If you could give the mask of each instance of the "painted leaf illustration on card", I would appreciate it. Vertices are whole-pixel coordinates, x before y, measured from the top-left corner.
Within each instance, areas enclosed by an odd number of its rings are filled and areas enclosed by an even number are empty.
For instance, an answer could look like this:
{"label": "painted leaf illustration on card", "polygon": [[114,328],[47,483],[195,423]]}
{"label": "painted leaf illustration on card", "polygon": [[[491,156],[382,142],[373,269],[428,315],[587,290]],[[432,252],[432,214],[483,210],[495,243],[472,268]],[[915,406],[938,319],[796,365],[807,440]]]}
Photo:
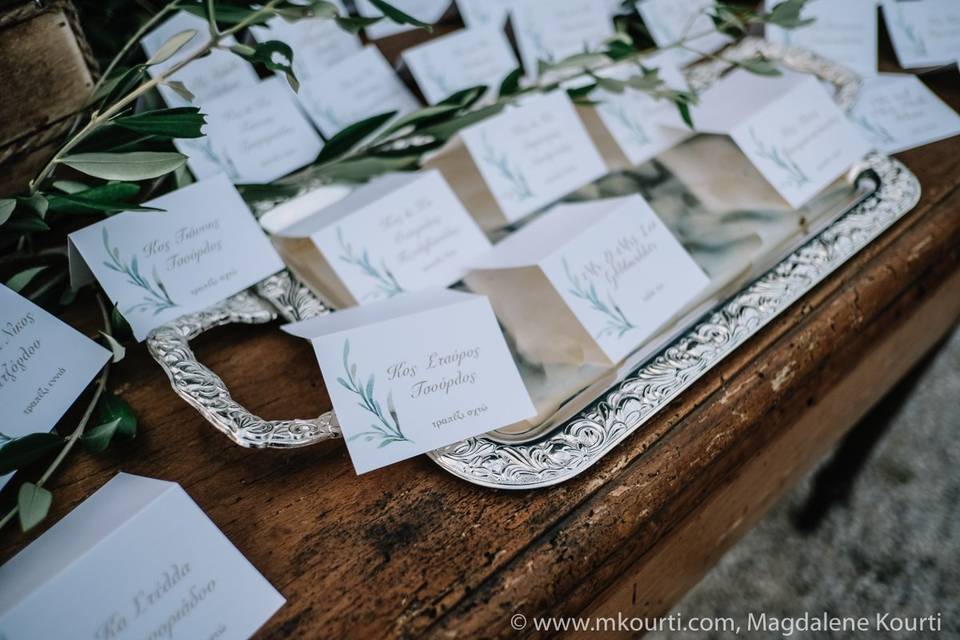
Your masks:
{"label": "painted leaf illustration on card", "polygon": [[810,179],[793,159],[788,151],[775,145],[766,145],[759,137],[752,126],[749,131],[754,145],[754,151],[757,156],[770,162],[784,173],[791,184],[798,188],[810,183]]}
{"label": "painted leaf illustration on card", "polygon": [[635,144],[642,146],[649,144],[650,140],[643,125],[628,111],[625,105],[614,99],[603,104],[600,108],[606,113],[620,123],[624,130],[628,132],[631,138]]}
{"label": "painted leaf illustration on card", "polygon": [[896,141],[893,136],[885,127],[878,123],[874,122],[865,116],[859,115],[850,115],[851,120],[867,133],[871,138],[881,144],[892,144]]}
{"label": "painted leaf illustration on card", "polygon": [[339,258],[343,262],[357,268],[366,276],[374,281],[376,289],[366,294],[364,299],[371,299],[396,296],[405,291],[383,260],[380,261],[380,267],[376,266],[370,256],[369,251],[365,248],[359,253],[354,249],[352,244],[346,241],[342,229],[337,227],[337,237],[341,252]]}
{"label": "painted leaf illustration on card", "polygon": [[152,281],[141,274],[138,258],[135,254],[129,261],[124,261],[117,247],[111,246],[109,234],[105,226],[102,231],[102,241],[109,260],[103,261],[103,265],[110,269],[126,276],[128,284],[143,290],[144,294],[141,302],[126,309],[124,313],[152,311],[154,315],[179,306],[170,296],[155,267],[152,271]]}
{"label": "painted leaf illustration on card", "polygon": [[897,26],[900,28],[907,40],[914,49],[917,55],[924,56],[928,55],[928,51],[925,40],[920,33],[918,33],[915,27],[906,17],[903,13],[903,8],[897,5],[896,18]]}
{"label": "painted leaf illustration on card", "polygon": [[606,291],[606,302],[597,290],[596,285],[592,283],[584,285],[579,277],[574,274],[567,260],[564,257],[563,262],[564,269],[570,285],[569,292],[576,297],[585,301],[591,309],[604,315],[607,319],[606,325],[594,335],[597,339],[609,335],[614,335],[621,338],[636,327],[627,317],[610,293]]}
{"label": "painted leaf illustration on card", "polygon": [[359,397],[358,406],[376,419],[369,426],[370,430],[357,433],[350,437],[351,441],[361,439],[367,442],[378,442],[378,449],[400,442],[414,443],[402,431],[397,411],[393,399],[392,391],[388,392],[386,400],[386,414],[375,396],[376,377],[371,373],[365,384],[356,364],[350,362],[350,341],[345,339],[343,347],[343,363],[344,375],[337,378],[337,382],[349,391]]}
{"label": "painted leaf illustration on card", "polygon": [[522,170],[512,164],[506,155],[497,151],[490,142],[485,131],[482,137],[483,149],[482,161],[494,169],[510,187],[511,193],[517,201],[524,201],[534,195]]}

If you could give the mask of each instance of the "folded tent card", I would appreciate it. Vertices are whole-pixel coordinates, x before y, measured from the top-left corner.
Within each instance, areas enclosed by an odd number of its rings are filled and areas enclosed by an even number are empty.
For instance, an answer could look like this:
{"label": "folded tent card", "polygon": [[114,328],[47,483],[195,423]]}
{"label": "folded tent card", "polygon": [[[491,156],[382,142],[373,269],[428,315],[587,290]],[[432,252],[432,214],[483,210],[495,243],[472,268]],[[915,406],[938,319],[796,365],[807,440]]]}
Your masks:
{"label": "folded tent card", "polygon": [[466,272],[466,266],[489,249],[489,242],[438,171],[390,174],[360,187],[344,199],[277,233],[274,241],[298,275],[324,299],[337,308],[362,304],[416,290],[448,286],[460,280]]}
{"label": "folded tent card", "polygon": [[449,290],[438,289],[407,294],[285,326],[287,332],[311,340],[328,391],[355,468],[359,474],[533,417],[536,413],[486,297]]}
{"label": "folded tent card", "polygon": [[[9,288],[0,284],[0,421],[3,437],[18,438],[34,433],[50,431],[109,359],[110,352]],[[0,475],[0,489],[8,481],[12,474]]]}
{"label": "folded tent card", "polygon": [[670,47],[687,38],[687,48],[672,49],[667,53],[679,67],[702,58],[701,53],[712,53],[730,43],[733,39],[716,31],[708,11],[715,6],[714,0],[637,0],[636,7],[646,27],[657,46],[663,48]]}
{"label": "folded tent card", "polygon": [[729,135],[752,163],[792,208],[800,207],[848,170],[871,150],[871,146],[835,103],[815,77],[787,71],[776,77],[762,77],[738,68],[701,95],[699,104],[692,109],[694,125],[698,131]]}
{"label": "folded tent card", "polygon": [[510,9],[510,18],[525,72],[530,78],[539,76],[539,62],[555,62],[572,55],[595,49],[614,35],[613,12],[608,3],[591,0],[516,0]]}
{"label": "folded tent card", "polygon": [[500,320],[514,340],[519,353],[534,362],[608,365],[617,363],[648,339],[710,283],[708,278],[642,198],[636,195],[577,204],[557,205],[497,245],[464,279],[471,291],[489,295]]}
{"label": "folded tent card", "polygon": [[199,311],[232,295],[281,270],[283,263],[232,184],[221,174],[144,203],[163,212],[124,212],[70,234],[68,240],[72,285],[77,287],[96,278],[130,324],[137,339],[142,340],[155,328],[185,314]]}
{"label": "folded tent card", "polygon": [[960,4],[954,0],[919,0],[905,1],[883,0],[881,4],[886,26],[901,68],[909,69],[940,66],[952,64],[960,58]]}
{"label": "folded tent card", "polygon": [[247,640],[283,605],[284,599],[262,576],[176,483],[120,473],[0,568],[0,638],[141,638]]}
{"label": "folded tent card", "polygon": [[425,163],[425,167],[439,169],[462,202],[485,230],[495,229],[520,220],[531,213],[604,175],[607,169],[567,94],[561,90],[545,94],[532,96],[490,118],[466,128],[444,148]]}

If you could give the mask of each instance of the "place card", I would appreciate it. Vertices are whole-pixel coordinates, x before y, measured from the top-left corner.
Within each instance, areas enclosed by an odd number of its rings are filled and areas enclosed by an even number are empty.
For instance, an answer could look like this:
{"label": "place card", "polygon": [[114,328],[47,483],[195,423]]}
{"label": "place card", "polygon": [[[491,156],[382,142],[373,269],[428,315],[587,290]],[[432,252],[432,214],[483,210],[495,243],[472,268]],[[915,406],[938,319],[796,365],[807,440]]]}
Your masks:
{"label": "place card", "polygon": [[[877,71],[878,13],[876,0],[810,0],[803,8],[801,18],[815,20],[812,24],[795,29],[783,29],[774,25],[765,25],[765,37],[770,41],[810,50],[839,63],[865,77],[876,75]],[[768,12],[783,0],[766,0],[765,7]]]}
{"label": "place card", "polygon": [[[591,94],[591,99],[599,103],[595,106],[579,106],[578,111],[597,147],[610,169],[623,169],[638,165],[673,147],[691,136],[692,132],[683,121],[675,104],[670,100],[655,98],[645,91],[628,88],[618,94],[600,87]],[[656,68],[667,86],[676,90],[689,90],[682,74],[665,55],[644,59],[642,65],[629,63],[616,66],[597,75],[623,81],[642,76],[644,69]]]}
{"label": "place card", "polygon": [[960,4],[954,0],[929,0],[902,2],[890,0],[883,0],[882,5],[885,22],[899,62],[901,67],[908,69],[939,66],[951,64],[960,57]]}
{"label": "place card", "polygon": [[352,194],[312,216],[276,234],[274,242],[301,278],[334,307],[341,308],[388,298],[410,291],[448,286],[462,279],[468,263],[490,249],[489,242],[438,171],[389,174],[357,189]]}
{"label": "place card", "polygon": [[553,0],[547,3],[540,0],[517,0],[511,11],[511,19],[513,30],[526,74],[531,77],[539,76],[539,61],[555,62],[587,50],[595,50],[615,34],[611,11],[607,6],[594,0]]}
{"label": "place card", "polygon": [[561,90],[545,94],[538,94],[486,120],[466,128],[448,147],[427,161],[426,167],[440,169],[460,199],[484,230],[495,229],[516,221],[604,175],[606,168],[567,94]]}
{"label": "place card", "polygon": [[285,78],[274,76],[255,85],[238,89],[225,96],[207,102],[203,108],[207,122],[204,138],[175,139],[175,146],[188,157],[188,165],[194,176],[201,179],[224,171],[234,184],[253,183],[268,183],[315,161],[323,146],[322,140],[298,107]]}
{"label": "place card", "polygon": [[761,77],[743,70],[736,70],[702,94],[699,104],[692,109],[695,127],[700,131],[729,135],[753,164],[792,208],[800,207],[834,180],[842,175],[871,150],[871,146],[835,103],[815,77],[786,71],[779,77]]}
{"label": "place card", "polygon": [[448,290],[431,290],[409,294],[315,318],[284,327],[291,334],[311,339],[335,413],[357,473],[362,473],[533,417],[536,413],[486,297]]}
{"label": "place card", "polygon": [[418,101],[398,77],[391,66],[375,46],[370,45],[321,72],[302,83],[298,94],[301,104],[322,133],[328,138],[350,125],[369,117],[393,111],[403,114],[419,109]]}
{"label": "place card", "polygon": [[461,30],[403,51],[402,58],[429,104],[435,104],[463,89],[481,85],[496,89],[508,74],[517,68],[518,62],[501,27],[489,26]]}
{"label": "place card", "polygon": [[[451,4],[451,0],[391,0],[390,4],[398,9],[424,23],[433,24],[441,19]],[[365,28],[366,33],[369,38],[375,40],[418,28],[408,24],[399,24],[385,17],[376,23]],[[363,17],[378,17],[384,14],[368,0],[355,0],[354,4],[359,14]]]}
{"label": "place card", "polygon": [[715,30],[709,11],[716,3],[712,0],[642,0],[637,3],[637,8],[648,30],[658,47],[670,47],[685,39],[690,39],[686,44],[693,51],[685,49],[671,49],[669,54],[678,66],[686,65],[700,58],[700,53],[712,53],[730,43],[733,39]]}
{"label": "place card", "polygon": [[151,330],[185,314],[199,311],[232,295],[281,270],[283,263],[236,190],[222,173],[144,203],[163,212],[124,212],[70,234],[68,240],[72,284],[76,288],[95,277],[130,324],[137,339],[142,341]]}
{"label": "place card", "polygon": [[[165,84],[161,84],[158,88],[165,102],[171,107],[192,106],[205,106],[207,101],[227,94],[239,88],[254,86],[259,82],[256,72],[250,64],[229,51],[218,48],[210,52],[207,56],[193,61],[174,74],[171,79],[182,83],[194,97],[193,103]],[[154,77],[173,66],[209,42],[209,25],[203,18],[184,12],[179,12],[146,35],[141,41],[141,45],[148,57],[154,55],[170,38],[187,30],[196,30],[196,34],[181,50],[164,62],[149,67],[148,72]],[[236,45],[236,39],[227,36],[222,43],[226,46]]]}
{"label": "place card", "polygon": [[869,141],[882,151],[889,154],[896,153],[955,136],[960,135],[960,116],[913,75],[891,74],[882,74],[864,83],[856,104],[849,114],[850,119],[858,125]]}
{"label": "place card", "polygon": [[[0,446],[7,439],[17,438],[33,433],[50,431],[111,356],[110,352],[30,301],[7,287],[0,285],[0,425]],[[12,477],[13,473],[0,476],[0,489]]]}
{"label": "place card", "polygon": [[247,640],[286,602],[279,594],[176,483],[120,473],[0,568],[0,638],[87,638],[99,640],[134,638],[189,640],[198,639]]}
{"label": "place card", "polygon": [[506,22],[511,8],[516,4],[517,0],[456,0],[457,7],[465,25],[470,28],[493,26],[502,29]]}
{"label": "place card", "polygon": [[607,365],[621,361],[677,314],[709,284],[709,279],[640,196],[633,196],[557,206],[498,244],[464,279],[470,290],[489,295],[498,318],[515,341],[518,352],[533,362]]}

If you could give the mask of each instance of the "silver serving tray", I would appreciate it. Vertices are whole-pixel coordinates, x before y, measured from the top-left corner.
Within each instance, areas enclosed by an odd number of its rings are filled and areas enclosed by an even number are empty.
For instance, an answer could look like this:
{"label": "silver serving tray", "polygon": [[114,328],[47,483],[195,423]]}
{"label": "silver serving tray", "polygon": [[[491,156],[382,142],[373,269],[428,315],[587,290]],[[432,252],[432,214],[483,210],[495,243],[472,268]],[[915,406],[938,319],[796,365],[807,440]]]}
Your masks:
{"label": "silver serving tray", "polygon": [[[572,394],[546,418],[535,424],[469,439],[427,454],[442,468],[472,483],[495,488],[519,489],[545,487],[570,479],[588,468],[725,357],[914,207],[920,196],[919,182],[902,164],[881,154],[870,155],[848,176],[849,192],[799,237],[750,271],[751,282],[730,294],[721,290],[685,315],[620,365]],[[210,328],[232,323],[261,324],[278,320],[296,321],[331,311],[287,271],[281,273],[204,311],[191,314],[155,330],[147,339],[148,349],[168,375],[175,392],[239,446],[258,448],[298,447],[341,436],[332,411],[314,419],[270,421],[259,418],[234,401],[222,380],[197,360],[188,342]],[[727,58],[745,58],[760,53],[781,60],[787,67],[814,74],[835,86],[837,103],[849,109],[856,97],[860,82],[854,74],[807,51],[786,48],[757,39],[749,39],[726,51]],[[688,80],[701,89],[715,81],[730,65],[712,60],[689,69]]]}

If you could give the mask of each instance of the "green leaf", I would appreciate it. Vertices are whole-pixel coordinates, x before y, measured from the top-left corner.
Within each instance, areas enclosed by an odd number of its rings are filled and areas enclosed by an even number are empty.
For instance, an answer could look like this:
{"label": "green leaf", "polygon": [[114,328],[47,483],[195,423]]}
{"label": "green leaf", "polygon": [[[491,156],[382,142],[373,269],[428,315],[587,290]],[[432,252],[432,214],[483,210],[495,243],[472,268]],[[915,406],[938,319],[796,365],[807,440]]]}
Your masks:
{"label": "green leaf", "polygon": [[419,133],[440,140],[447,140],[464,128],[493,116],[500,112],[504,107],[503,102],[472,111],[449,121],[422,129]]}
{"label": "green leaf", "polygon": [[143,151],[124,153],[107,153],[101,152],[76,154],[62,158],[60,162],[87,175],[108,180],[143,180],[156,178],[171,172],[185,164],[187,157],[183,154],[172,152],[156,152]]}
{"label": "green leaf", "polygon": [[52,211],[67,213],[88,213],[101,211],[109,213],[123,211],[160,211],[156,208],[140,206],[128,201],[138,195],[141,187],[133,183],[125,182],[108,182],[110,183],[89,188],[70,194],[50,196],[50,207]]}
{"label": "green leaf", "polygon": [[339,16],[339,8],[334,4],[325,0],[314,0],[308,4],[288,4],[274,8],[274,13],[289,21],[295,21],[299,19],[309,18],[320,19],[330,19]]}
{"label": "green leaf", "polygon": [[49,205],[48,199],[42,194],[38,193],[27,197],[21,197],[17,198],[18,202],[28,207],[37,213],[42,218],[46,215]]}
{"label": "green leaf", "polygon": [[317,159],[318,163],[326,162],[342,155],[350,150],[367,138],[375,133],[395,116],[396,111],[373,116],[348,126],[332,137],[324,146]]}
{"label": "green leaf", "polygon": [[142,133],[173,138],[196,138],[204,136],[201,129],[205,122],[205,117],[197,107],[180,107],[143,112],[134,115],[115,118],[111,123],[122,128]]}
{"label": "green leaf", "polygon": [[5,475],[29,465],[50,455],[61,447],[65,442],[64,438],[55,433],[33,433],[11,440],[0,446],[0,476]]}
{"label": "green leaf", "polygon": [[101,397],[98,403],[96,413],[98,423],[106,423],[118,419],[117,436],[126,439],[134,439],[137,433],[137,419],[130,405],[118,396],[105,392]]}
{"label": "green leaf", "polygon": [[693,121],[688,102],[681,100],[674,101],[681,117],[681,118],[690,129],[694,128]]}
{"label": "green leaf", "polygon": [[135,88],[145,76],[147,66],[142,65],[136,65],[120,73],[116,80],[105,83],[91,99],[91,104],[97,102],[102,99],[104,104],[113,104]]}
{"label": "green leaf", "polygon": [[125,356],[125,348],[113,336],[102,331],[98,332],[111,350],[113,355],[112,361],[115,363],[121,361]]}
{"label": "green leaf", "polygon": [[520,81],[523,76],[523,67],[518,67],[507,75],[502,82],[499,89],[499,96],[504,97],[514,95],[521,91],[520,85]]}
{"label": "green leaf", "polygon": [[106,450],[118,429],[121,420],[118,418],[107,422],[99,424],[86,431],[81,438],[84,448],[89,452],[94,454],[101,453]]}
{"label": "green leaf", "polygon": [[[247,7],[228,4],[215,4],[214,8],[216,15],[216,20],[218,24],[229,25],[234,25],[244,22],[249,25],[262,25],[267,23],[271,17],[271,13],[265,12],[248,22],[246,22],[252,18],[253,14],[258,13],[259,9],[251,9]],[[180,3],[180,8],[183,10],[206,20],[207,16],[206,7],[200,4],[188,4]]]}
{"label": "green leaf", "polygon": [[433,29],[432,25],[419,20],[400,10],[384,0],[370,0],[371,3],[386,17],[398,24],[407,24],[422,28],[431,33]]}
{"label": "green leaf", "polygon": [[757,57],[736,61],[736,65],[754,74],[766,76],[778,76],[783,74],[774,62],[761,56]]}
{"label": "green leaf", "polygon": [[188,29],[174,35],[165,42],[148,60],[146,64],[152,66],[166,61],[174,55],[197,35],[197,30],[193,29]]}
{"label": "green leaf", "polygon": [[19,272],[6,281],[5,285],[12,290],[19,293],[40,273],[46,270],[48,266],[40,266],[29,268]]}
{"label": "green leaf", "polygon": [[54,181],[52,186],[62,192],[68,194],[72,194],[87,190],[91,187],[84,183],[78,181],[64,180]]}
{"label": "green leaf", "polygon": [[49,231],[50,228],[43,219],[34,213],[25,214],[21,215],[19,212],[10,218],[4,226],[4,231],[39,232]]}
{"label": "green leaf", "polygon": [[405,115],[398,119],[377,138],[384,139],[393,134],[407,127],[415,127],[419,124],[427,122],[435,122],[438,118],[442,119],[442,116],[453,114],[462,108],[458,105],[437,104],[437,105],[429,106]]}
{"label": "green leaf", "polygon": [[334,180],[353,182],[362,182],[379,175],[394,171],[411,170],[417,167],[420,155],[406,155],[408,156],[393,157],[371,156],[336,163],[318,168],[319,173]]}
{"label": "green leaf", "polygon": [[277,40],[271,40],[255,45],[252,53],[242,53],[233,51],[248,61],[261,63],[269,69],[275,71],[279,71],[285,74],[291,87],[295,91],[299,91],[299,82],[295,76],[293,68],[293,49],[287,44]]}
{"label": "green leaf", "polygon": [[171,89],[181,98],[188,102],[192,102],[195,98],[194,94],[187,89],[183,82],[174,80],[166,80],[163,84]]}
{"label": "green leaf", "polygon": [[806,26],[812,24],[815,20],[811,18],[801,18],[802,12],[808,0],[786,0],[775,5],[768,14],[762,16],[762,20],[768,24],[772,24],[784,29],[794,29]]}
{"label": "green leaf", "polygon": [[111,334],[117,339],[120,340],[132,337],[132,330],[129,324],[119,310],[119,309],[115,303],[111,310],[110,315]]}
{"label": "green leaf", "polygon": [[356,34],[363,29],[379,22],[384,18],[380,17],[360,17],[338,16],[335,20],[338,26],[343,30],[349,33]]}
{"label": "green leaf", "polygon": [[47,515],[52,502],[52,495],[48,490],[28,482],[20,486],[18,494],[19,521],[23,532],[28,531],[41,522]]}
{"label": "green leaf", "polygon": [[0,200],[0,225],[4,224],[11,216],[16,207],[17,203],[16,199],[9,199],[5,198]]}

